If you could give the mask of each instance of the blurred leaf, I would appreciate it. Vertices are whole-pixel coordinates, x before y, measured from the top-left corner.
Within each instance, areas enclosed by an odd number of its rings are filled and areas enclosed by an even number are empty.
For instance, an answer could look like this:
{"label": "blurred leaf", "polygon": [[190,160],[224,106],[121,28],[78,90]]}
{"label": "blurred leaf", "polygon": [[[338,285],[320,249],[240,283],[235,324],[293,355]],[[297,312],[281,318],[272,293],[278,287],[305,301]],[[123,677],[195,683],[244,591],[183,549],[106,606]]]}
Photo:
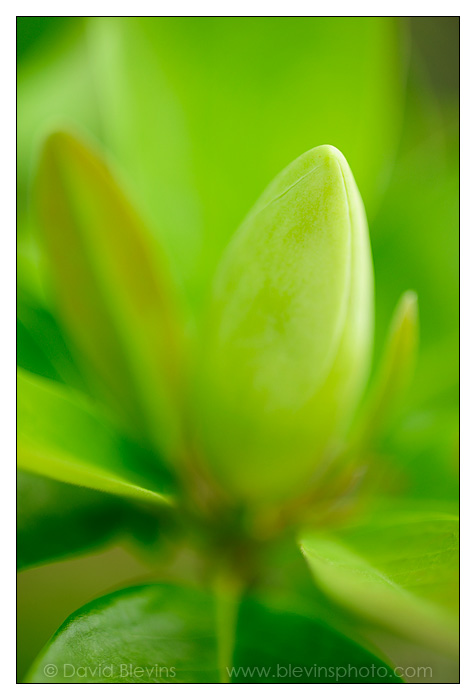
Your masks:
{"label": "blurred leaf", "polygon": [[17,366],[50,379],[70,384],[78,388],[84,388],[84,383],[75,365],[60,329],[55,319],[48,310],[41,307],[37,301],[25,294],[19,289],[17,293]]}
{"label": "blurred leaf", "polygon": [[161,472],[157,470],[155,484],[148,475],[140,474],[142,464],[134,462],[127,464],[124,459],[125,453],[120,441],[106,421],[83,396],[66,387],[19,370],[17,382],[18,401],[17,408],[17,461],[20,468],[37,474],[80,486],[84,486],[135,499],[151,501],[158,504],[169,502],[169,496],[165,494],[160,484]]}
{"label": "blurred leaf", "polygon": [[[291,612],[285,607],[279,608],[271,605],[267,600],[243,600],[239,613],[236,635],[236,644],[233,664],[235,669],[244,668],[244,673],[236,673],[234,682],[241,683],[342,683],[400,683],[398,679],[384,661],[323,622]],[[246,669],[269,670],[268,678],[256,671],[253,677],[246,677]],[[370,674],[369,669],[374,664],[374,673]]]}
{"label": "blurred leaf", "polygon": [[321,143],[332,143],[347,155],[371,217],[391,171],[401,125],[406,70],[399,24],[395,18],[90,18],[89,23],[91,48],[106,139],[136,187],[138,197],[165,242],[174,265],[186,285],[192,305],[198,304],[226,243],[269,180],[297,156]]}
{"label": "blurred leaf", "polygon": [[[95,601],[76,612],[66,621],[34,664],[26,682],[42,683],[87,682],[118,683],[215,683],[219,682],[260,683],[399,682],[391,670],[371,654],[332,630],[300,616],[269,608],[256,601],[244,600],[239,609],[233,658],[220,669],[219,659],[220,641],[217,637],[216,603],[212,597],[201,591],[164,585],[151,585],[123,590]],[[54,664],[60,672],[50,678],[44,670],[50,664]],[[340,678],[336,678],[336,657],[339,662]],[[348,666],[353,666],[355,675],[347,676]],[[374,675],[369,677],[370,664],[375,664]]]}
{"label": "blurred leaf", "polygon": [[119,532],[124,522],[124,507],[120,500],[94,490],[72,486],[19,470],[17,476],[17,567],[21,569],[74,554],[97,546],[106,542]]}
{"label": "blurred leaf", "polygon": [[34,299],[39,305],[48,307],[47,295],[45,292],[48,286],[47,278],[47,274],[32,221],[32,217],[27,213],[18,211],[17,218],[17,289],[19,293],[24,295],[29,299]]}
{"label": "blurred leaf", "polygon": [[133,538],[134,543],[156,543],[165,525],[163,511],[159,513],[147,508],[141,503],[132,502],[91,489],[71,485],[30,473],[17,470],[17,568],[21,569],[55,561],[97,548],[119,537],[128,539]]}
{"label": "blurred leaf", "polygon": [[458,599],[458,520],[457,516],[423,512],[419,513],[415,508],[411,511],[388,510],[369,517],[367,522],[329,534],[319,532],[303,534],[302,549],[319,586],[332,598],[351,611],[395,632],[429,647],[445,653],[457,654],[458,642],[457,616],[454,609]]}
{"label": "blurred leaf", "polygon": [[101,394],[122,417],[129,430],[133,425],[138,435],[145,434],[153,444],[159,445],[169,457],[177,447],[178,434],[177,415],[180,358],[178,322],[174,314],[172,293],[164,270],[160,270],[149,247],[147,231],[116,183],[108,168],[96,154],[70,134],[59,132],[49,137],[44,146],[36,178],[35,193],[44,246],[50,263],[59,311],[63,324],[74,343],[79,361],[83,362]]}
{"label": "blurred leaf", "polygon": [[17,317],[16,337],[17,339],[17,366],[35,374],[57,381],[63,381],[51,362],[41,349],[34,337],[21,320]]}

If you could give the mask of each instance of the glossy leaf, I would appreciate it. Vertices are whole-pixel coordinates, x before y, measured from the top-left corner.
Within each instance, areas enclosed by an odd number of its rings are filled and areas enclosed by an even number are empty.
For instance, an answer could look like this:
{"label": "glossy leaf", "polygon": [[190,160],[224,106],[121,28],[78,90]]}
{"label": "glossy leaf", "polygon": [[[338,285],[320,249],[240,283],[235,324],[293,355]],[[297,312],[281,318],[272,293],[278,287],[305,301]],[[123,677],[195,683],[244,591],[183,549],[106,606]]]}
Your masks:
{"label": "glossy leaf", "polygon": [[321,146],[301,156],[276,178],[260,199],[232,241],[217,274],[208,322],[204,332],[204,348],[199,390],[197,420],[201,428],[206,452],[218,477],[229,483],[237,494],[266,499],[291,495],[315,470],[326,453],[331,455],[354,409],[367,376],[373,329],[373,279],[367,225],[363,205],[350,169],[341,153],[330,146]]}
{"label": "glossy leaf", "polygon": [[44,248],[49,261],[61,320],[75,347],[78,360],[83,363],[99,393],[137,434],[146,436],[169,456],[177,448],[178,430],[176,414],[179,390],[179,331],[172,307],[172,294],[165,270],[156,263],[156,250],[151,248],[147,231],[101,158],[87,146],[69,133],[57,132],[50,136],[43,147],[35,183],[35,195]]}
{"label": "glossy leaf", "polygon": [[84,486],[131,498],[166,504],[170,499],[159,487],[161,472],[157,469],[155,484],[151,477],[140,473],[141,463],[127,464],[124,459],[125,448],[112,428],[83,396],[66,387],[19,370],[17,382],[18,399],[17,416],[17,456],[18,466],[23,470],[80,486]]}
{"label": "glossy leaf", "polygon": [[354,613],[407,638],[447,654],[456,654],[458,645],[458,628],[455,608],[458,600],[458,517],[437,513],[388,510],[352,528],[348,527],[333,533],[316,532],[303,534],[302,549],[318,585],[333,599]]}
{"label": "glossy leaf", "polygon": [[[36,661],[26,682],[51,683],[207,683],[228,682],[246,683],[387,682],[398,682],[390,668],[371,654],[331,629],[298,615],[264,606],[258,601],[244,600],[239,607],[233,657],[220,669],[216,602],[210,595],[202,591],[165,585],[151,585],[123,590],[95,601],[71,615]],[[336,679],[335,658],[339,660],[341,678]],[[354,667],[355,677],[345,676],[349,664]],[[373,677],[369,677],[372,663],[374,667]]]}

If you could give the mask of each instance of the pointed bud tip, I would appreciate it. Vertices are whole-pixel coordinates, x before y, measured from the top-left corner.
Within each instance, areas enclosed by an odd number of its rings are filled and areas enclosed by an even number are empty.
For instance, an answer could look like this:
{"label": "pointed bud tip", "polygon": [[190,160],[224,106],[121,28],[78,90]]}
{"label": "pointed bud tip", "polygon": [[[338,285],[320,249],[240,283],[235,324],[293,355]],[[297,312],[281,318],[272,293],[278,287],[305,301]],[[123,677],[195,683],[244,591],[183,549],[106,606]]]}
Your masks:
{"label": "pointed bud tip", "polygon": [[402,295],[398,304],[398,311],[397,316],[398,316],[414,323],[418,322],[418,311],[419,307],[418,300],[418,296],[416,292],[412,290],[407,290]]}
{"label": "pointed bud tip", "polygon": [[346,161],[345,157],[339,149],[334,146],[328,144],[324,144],[313,148],[308,151],[309,154],[313,154],[317,157],[326,157],[337,160],[342,161]]}
{"label": "pointed bud tip", "polygon": [[[319,189],[326,188],[329,196],[341,196],[346,200],[349,208],[354,211],[361,209],[365,217],[363,205],[353,173],[343,153],[336,147],[328,144],[324,144],[313,148],[298,157],[287,169],[289,173],[294,173],[295,185],[306,176],[310,176]],[[289,184],[289,181],[284,184]]]}
{"label": "pointed bud tip", "polygon": [[304,152],[293,161],[276,177],[262,195],[250,214],[253,215],[275,200],[279,200],[281,197],[297,187],[302,190],[321,192],[325,187],[329,193],[348,199],[348,186],[352,177],[351,171],[343,154],[336,147],[329,145],[321,145]]}
{"label": "pointed bud tip", "polygon": [[75,155],[84,154],[95,151],[95,142],[85,133],[72,127],[64,126],[58,126],[45,132],[40,142],[40,152],[42,158],[61,158],[66,154],[74,153]]}
{"label": "pointed bud tip", "polygon": [[334,169],[336,165],[341,169],[349,167],[346,159],[340,150],[333,146],[328,144],[324,144],[313,148],[303,154],[296,159],[295,164],[304,161],[311,166],[323,165]]}
{"label": "pointed bud tip", "polygon": [[418,297],[416,293],[412,290],[408,290],[402,294],[396,308],[391,325],[392,332],[398,336],[400,345],[410,343],[412,347],[416,347],[417,340],[419,332],[419,320]]}
{"label": "pointed bud tip", "polygon": [[349,165],[343,153],[336,147],[328,144],[324,144],[311,149],[300,157],[306,157],[312,159],[317,164],[320,162],[332,168],[337,165],[342,173],[343,170],[349,169]]}
{"label": "pointed bud tip", "polygon": [[38,173],[42,173],[44,168],[52,168],[55,173],[62,163],[66,155],[77,149],[79,142],[72,132],[65,128],[54,128],[56,129],[46,131],[39,142],[38,157]]}
{"label": "pointed bud tip", "polygon": [[42,148],[43,152],[54,153],[60,151],[63,147],[74,139],[74,137],[72,133],[66,129],[59,128],[57,129],[47,131],[43,137],[42,142]]}

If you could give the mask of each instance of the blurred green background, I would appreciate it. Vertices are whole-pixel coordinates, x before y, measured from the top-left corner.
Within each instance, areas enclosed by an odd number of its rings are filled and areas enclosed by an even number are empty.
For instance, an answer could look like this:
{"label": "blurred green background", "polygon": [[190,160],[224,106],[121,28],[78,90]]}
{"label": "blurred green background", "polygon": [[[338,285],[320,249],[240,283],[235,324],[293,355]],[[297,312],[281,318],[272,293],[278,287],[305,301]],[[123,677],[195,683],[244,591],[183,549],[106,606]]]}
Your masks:
{"label": "blurred green background", "polygon": [[[453,17],[387,18],[91,18],[25,17],[17,19],[18,108],[18,293],[47,311],[50,304],[48,286],[29,205],[29,184],[39,144],[47,129],[67,124],[93,135],[119,170],[122,179],[167,254],[191,325],[201,309],[215,268],[226,243],[268,182],[289,162],[308,149],[327,142],[339,148],[347,158],[363,196],[369,221],[376,280],[376,359],[380,354],[391,313],[402,291],[410,287],[418,292],[421,317],[421,348],[415,379],[406,405],[385,447],[395,475],[394,492],[411,498],[458,500],[459,258],[459,18]],[[91,598],[148,570],[121,547],[90,556],[28,570],[19,576],[19,677],[67,614]],[[29,369],[29,358],[22,351],[19,332],[19,363]]]}

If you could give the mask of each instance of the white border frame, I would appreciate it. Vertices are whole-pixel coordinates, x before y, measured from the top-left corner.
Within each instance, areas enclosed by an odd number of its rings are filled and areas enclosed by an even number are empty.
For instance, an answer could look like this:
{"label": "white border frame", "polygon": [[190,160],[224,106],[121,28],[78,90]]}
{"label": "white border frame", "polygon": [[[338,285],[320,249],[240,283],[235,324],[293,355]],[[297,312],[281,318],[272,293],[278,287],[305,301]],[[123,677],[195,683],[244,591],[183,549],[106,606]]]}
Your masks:
{"label": "white border frame", "polygon": [[[463,613],[461,624],[461,686],[446,687],[438,684],[407,685],[405,692],[423,697],[440,698],[476,687],[472,670],[472,631],[476,626],[474,585],[476,570],[470,515],[475,513],[476,481],[476,458],[474,442],[476,411],[474,403],[476,392],[476,275],[473,268],[476,263],[476,229],[474,216],[476,143],[476,93],[474,89],[476,14],[467,2],[402,2],[383,6],[376,2],[358,3],[362,14],[356,15],[356,2],[332,3],[333,12],[321,16],[461,16],[461,214],[460,229],[461,253],[461,403],[461,507],[463,515],[461,586]],[[3,491],[3,532],[12,534],[15,510],[12,494],[15,487],[13,464],[15,459],[15,418],[12,407],[16,395],[15,376],[13,371],[15,352],[15,324],[13,302],[15,295],[15,239],[10,232],[16,231],[16,186],[12,173],[16,171],[16,112],[12,109],[16,101],[15,42],[15,17],[22,16],[129,15],[132,8],[137,15],[187,16],[319,16],[328,4],[297,0],[292,3],[245,1],[238,3],[199,2],[164,3],[139,1],[133,4],[122,2],[83,2],[75,11],[59,2],[20,2],[3,14],[0,33],[3,98],[1,139],[2,167],[1,179],[4,211],[3,243],[6,249],[1,257],[2,317],[7,333],[1,345],[2,425],[7,426],[3,433],[3,472],[9,476]],[[15,685],[15,658],[13,640],[9,637],[16,624],[14,605],[4,603],[3,638],[7,655],[3,662],[4,672],[10,679],[4,685],[14,685],[14,692],[22,696],[31,692],[28,685]],[[206,695],[207,699],[220,696],[223,691],[229,698],[241,698],[242,686],[200,685],[161,685],[160,694],[169,698]],[[3,601],[15,599],[16,590],[12,575],[15,562],[15,543],[11,537],[2,545],[8,553],[8,565],[1,568]],[[314,700],[321,691],[327,698],[341,697],[345,686],[326,685],[323,691],[318,686],[302,685],[299,691],[300,697]],[[119,697],[130,692],[129,686],[91,685],[86,691],[88,695]],[[353,685],[352,695],[381,696],[383,686]],[[47,685],[35,687],[34,695],[64,696],[64,686]],[[84,697],[85,686],[71,685],[67,691],[69,697]],[[262,696],[260,686],[246,685],[246,696]],[[272,694],[288,698],[289,691],[285,686],[274,685]],[[139,692],[157,698],[157,686],[144,685]],[[385,689],[386,696],[398,693],[398,686],[387,685]]]}

